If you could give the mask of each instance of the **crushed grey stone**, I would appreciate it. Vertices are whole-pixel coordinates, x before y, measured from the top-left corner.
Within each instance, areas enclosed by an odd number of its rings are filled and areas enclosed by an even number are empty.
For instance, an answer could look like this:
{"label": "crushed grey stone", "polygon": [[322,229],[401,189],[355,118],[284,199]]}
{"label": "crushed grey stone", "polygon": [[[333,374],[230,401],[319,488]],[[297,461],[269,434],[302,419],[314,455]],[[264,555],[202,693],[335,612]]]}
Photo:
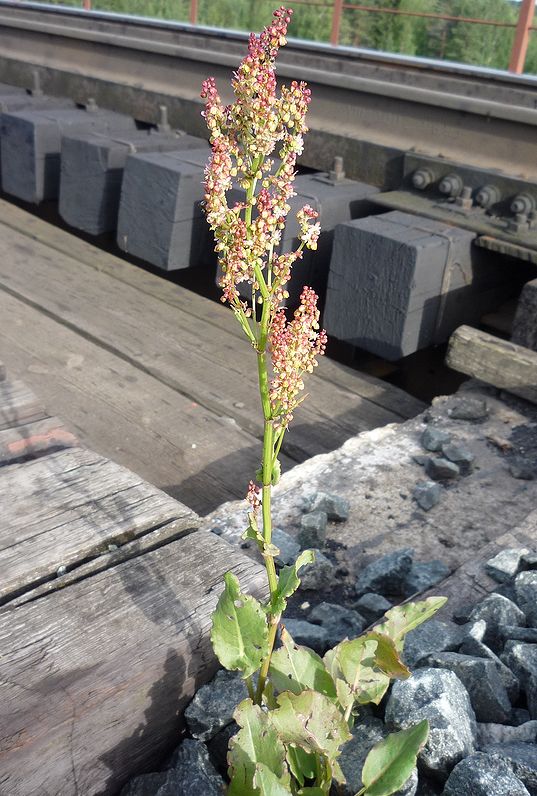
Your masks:
{"label": "crushed grey stone", "polygon": [[413,551],[410,547],[391,552],[374,561],[363,569],[357,579],[355,587],[357,595],[360,596],[368,592],[375,592],[384,595],[403,594],[406,578],[412,567]]}
{"label": "crushed grey stone", "polygon": [[418,765],[426,773],[438,779],[445,779],[455,764],[475,750],[475,716],[466,689],[454,673],[443,669],[425,668],[416,670],[412,677],[403,681],[396,681],[393,686],[387,704],[385,718],[387,726],[396,729],[403,729],[424,719],[428,719],[431,728],[428,740],[423,750],[418,755]]}
{"label": "crushed grey stone", "polygon": [[382,595],[372,592],[368,592],[357,600],[352,607],[370,624],[381,618],[394,605]]}
{"label": "crushed grey stone", "polygon": [[525,626],[526,622],[525,615],[515,603],[507,598],[497,593],[492,593],[474,607],[470,614],[470,621],[474,621],[482,619],[486,622],[487,627],[484,639],[485,643],[494,650],[494,645],[498,645],[498,630],[501,625],[516,625]]}
{"label": "crushed grey stone", "polygon": [[458,465],[444,458],[438,457],[430,457],[425,466],[425,471],[430,478],[437,481],[448,480],[456,478],[460,475],[460,469]]}
{"label": "crushed grey stone", "polygon": [[206,746],[198,740],[185,739],[174,753],[172,760],[172,766],[167,771],[151,774],[146,774],[135,778],[125,786],[121,792],[121,796],[178,796],[178,794],[189,794],[189,796],[221,796],[224,790],[224,781],[214,768],[210,760]]}
{"label": "crushed grey stone", "polygon": [[331,648],[346,638],[352,639],[357,637],[363,631],[367,624],[365,618],[355,611],[340,605],[324,602],[322,602],[311,611],[308,617],[308,621],[319,625],[324,628],[328,636],[328,644]]}
{"label": "crushed grey stone", "polygon": [[[473,637],[469,632],[465,637],[459,651],[464,654],[480,657],[492,661],[495,665],[501,680],[508,694],[511,703],[515,703],[519,695],[520,688],[518,679],[513,673],[492,650],[477,637]],[[479,621],[476,625],[481,624]],[[486,626],[486,623],[481,623]]]}
{"label": "crushed grey stone", "polygon": [[315,557],[315,561],[301,568],[299,574],[301,580],[300,589],[305,590],[318,590],[329,587],[333,584],[335,577],[335,567],[329,559],[318,549],[314,549]]}
{"label": "crushed grey stone", "polygon": [[537,721],[531,720],[516,726],[511,726],[503,724],[489,723],[477,723],[477,746],[479,750],[491,744],[516,742],[537,743]]}
{"label": "crushed grey stone", "polygon": [[486,402],[484,400],[467,397],[459,397],[453,401],[452,405],[448,410],[448,415],[453,419],[469,421],[481,421],[487,419],[489,412]]}
{"label": "crushed grey stone", "polygon": [[274,528],[272,532],[272,543],[278,548],[280,552],[274,559],[277,566],[282,567],[286,565],[289,565],[295,561],[300,551],[300,546],[296,540],[291,535],[280,529]]}
{"label": "crushed grey stone", "polygon": [[465,476],[470,474],[474,468],[475,456],[465,445],[454,443],[449,443],[442,446],[442,452],[445,458],[456,464],[459,468],[461,475]]}
{"label": "crushed grey stone", "polygon": [[459,762],[452,771],[446,783],[442,796],[529,796],[528,790],[513,772],[506,762],[490,754],[476,753]]}
{"label": "crushed grey stone", "polygon": [[309,510],[310,512],[322,511],[327,514],[328,520],[336,522],[342,522],[347,520],[349,516],[350,504],[348,500],[341,496],[319,491],[313,496]]}
{"label": "crushed grey stone", "polygon": [[410,571],[405,580],[403,595],[406,597],[425,591],[446,578],[452,572],[442,561],[436,560],[429,562],[414,562]]}
{"label": "crushed grey stone", "polygon": [[421,438],[421,445],[427,450],[431,452],[437,452],[442,449],[442,445],[447,444],[451,441],[451,434],[445,430],[432,426],[428,426],[423,432]]}
{"label": "crushed grey stone", "polygon": [[531,677],[537,678],[537,645],[530,643],[508,640],[505,645],[504,650],[500,658],[513,673],[517,677],[522,688],[526,690]]}
{"label": "crushed grey stone", "polygon": [[416,485],[413,491],[413,496],[419,507],[426,511],[430,510],[439,503],[441,496],[442,488],[436,481],[419,481]]}
{"label": "crushed grey stone", "polygon": [[537,465],[533,460],[523,457],[515,457],[511,462],[509,466],[509,471],[513,478],[521,480],[534,480],[537,475]]}
{"label": "crushed grey stone", "polygon": [[297,539],[301,549],[319,548],[323,546],[326,540],[327,514],[323,511],[315,511],[302,515],[300,522],[300,529]]}
{"label": "crushed grey stone", "polygon": [[446,669],[455,673],[467,690],[477,721],[504,724],[510,720],[511,714],[511,704],[506,690],[501,680],[496,667],[493,661],[454,652],[431,653],[427,658],[427,665],[437,668]]}
{"label": "crushed grey stone", "polygon": [[528,624],[533,628],[537,628],[537,571],[533,570],[529,570],[518,574],[515,578],[514,583],[517,604],[524,613]]}
{"label": "crushed grey stone", "polygon": [[284,623],[286,628],[296,643],[310,648],[321,655],[325,653],[329,645],[329,636],[327,630],[323,627],[305,620],[297,619],[287,619]]}
{"label": "crushed grey stone", "polygon": [[499,583],[504,583],[508,582],[517,575],[523,565],[523,557],[530,552],[527,548],[505,548],[492,558],[485,563],[485,570],[489,576]]}
{"label": "crushed grey stone", "polygon": [[211,682],[201,687],[187,707],[184,714],[191,734],[196,738],[202,741],[206,741],[213,737],[217,732],[232,721],[235,708],[239,703],[248,696],[245,684],[238,673],[220,670]]}
{"label": "crushed grey stone", "polygon": [[459,626],[433,618],[408,633],[405,638],[405,642],[402,656],[405,663],[411,670],[422,663],[428,655],[435,652],[454,651],[460,646],[464,631]]}
{"label": "crushed grey stone", "polygon": [[530,743],[516,742],[512,742],[507,744],[494,744],[487,747],[485,751],[490,754],[500,757],[510,768],[513,772],[524,784],[531,796],[537,796],[537,745]]}

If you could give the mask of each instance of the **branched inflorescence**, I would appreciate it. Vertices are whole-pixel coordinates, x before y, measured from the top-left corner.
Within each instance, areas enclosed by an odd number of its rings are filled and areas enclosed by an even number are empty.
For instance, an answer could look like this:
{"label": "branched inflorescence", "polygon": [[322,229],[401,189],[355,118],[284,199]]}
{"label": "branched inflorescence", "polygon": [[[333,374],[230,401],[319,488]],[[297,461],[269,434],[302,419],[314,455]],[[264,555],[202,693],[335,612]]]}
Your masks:
{"label": "branched inflorescence", "polygon": [[[324,353],[327,335],[320,330],[316,295],[311,288],[304,288],[299,307],[289,322],[281,305],[288,297],[287,286],[293,264],[300,259],[304,248],[316,249],[320,230],[317,212],[307,204],[296,214],[300,231],[298,248],[292,252],[278,253],[293,191],[297,156],[303,151],[303,136],[307,129],[305,119],[311,96],[306,83],[294,81],[277,91],[275,61],[279,48],[284,45],[292,11],[282,6],[274,12],[272,23],[258,36],[250,35],[248,51],[232,80],[235,103],[223,106],[213,77],[203,83],[202,95],[206,103],[205,113],[212,149],[205,176],[205,206],[208,222],[214,233],[221,271],[222,300],[229,303],[251,343],[260,355],[268,354],[271,359],[271,382],[267,397],[270,408],[270,420],[275,432],[284,432],[299,401],[299,393],[303,388],[302,374],[313,371],[317,355]],[[251,300],[243,299],[246,291]]]}
{"label": "branched inflorescence", "polygon": [[[291,270],[305,248],[316,249],[320,230],[316,210],[307,204],[297,213],[299,243],[295,251],[282,253],[280,244],[292,197],[297,157],[302,151],[310,93],[304,83],[293,82],[278,93],[274,65],[279,48],[284,44],[291,12],[281,6],[261,36],[250,36],[248,52],[232,81],[235,103],[224,107],[212,77],[202,85],[212,152],[206,171],[206,213],[215,237],[222,275],[223,301],[228,302],[256,353],[258,380],[263,416],[263,449],[261,466],[247,487],[248,523],[242,538],[256,545],[266,569],[270,595],[264,602],[242,591],[235,573],[225,573],[224,588],[212,617],[211,641],[220,663],[229,670],[240,672],[249,693],[233,714],[239,728],[230,743],[228,755],[229,796],[252,796],[260,794],[331,794],[333,779],[343,786],[345,776],[337,761],[342,747],[350,738],[355,715],[369,702],[378,705],[393,678],[406,678],[410,673],[400,658],[404,636],[444,604],[443,597],[392,608],[381,625],[360,638],[340,641],[323,659],[306,647],[297,645],[281,621],[288,601],[300,586],[300,568],[314,563],[315,551],[303,549],[293,562],[276,569],[281,552],[272,541],[271,492],[280,475],[279,455],[286,430],[301,399],[304,374],[312,372],[326,346],[326,333],[320,329],[316,294],[311,287],[303,287],[298,308],[290,318],[285,308]],[[357,796],[387,795],[400,791],[416,766],[416,756],[427,740],[428,726],[426,720],[384,739],[369,752],[361,775],[362,787]]]}

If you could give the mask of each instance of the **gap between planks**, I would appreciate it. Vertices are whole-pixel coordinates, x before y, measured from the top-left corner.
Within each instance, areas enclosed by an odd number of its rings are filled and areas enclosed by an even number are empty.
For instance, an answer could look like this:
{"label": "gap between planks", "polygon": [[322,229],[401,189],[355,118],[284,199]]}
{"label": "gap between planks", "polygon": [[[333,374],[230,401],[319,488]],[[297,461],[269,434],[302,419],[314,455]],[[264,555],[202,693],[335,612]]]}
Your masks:
{"label": "gap between planks", "polygon": [[[260,448],[258,440],[231,422],[209,411],[40,312],[0,290],[0,343],[10,370],[18,370],[47,406],[53,407],[60,417],[67,419],[84,445],[127,467],[201,514],[208,513],[226,500],[244,497],[249,477],[259,465]],[[294,465],[290,459],[283,457],[284,470]]]}
{"label": "gap between planks", "polygon": [[[218,414],[232,418],[244,429],[260,438],[263,432],[258,413],[251,406],[252,396],[256,394],[254,352],[237,336],[221,330],[215,331],[214,325],[179,312],[174,308],[102,273],[80,267],[76,261],[4,226],[0,236],[0,278],[3,289],[161,381]],[[338,447],[349,437],[359,432],[400,420],[401,416],[321,378],[311,384],[312,394],[307,404],[297,410],[295,423],[288,438],[286,452],[298,461]]]}
{"label": "gap between planks", "polygon": [[198,526],[198,516],[185,506],[125,468],[90,451],[80,448],[70,448],[20,464],[14,464],[0,469],[0,484],[3,500],[3,508],[0,520],[0,570],[4,573],[0,588],[0,601],[5,601],[54,576],[60,566],[72,568],[106,551],[111,544],[119,546],[156,528],[170,522],[182,523],[184,532],[188,533]]}
{"label": "gap between planks", "polygon": [[[187,291],[164,279],[103,251],[70,233],[26,212],[4,200],[0,200],[1,223],[35,240],[39,240],[59,252],[73,257],[81,264],[88,266],[184,312],[218,327],[243,340],[243,336],[231,312],[220,304],[206,299],[195,293]],[[393,412],[402,419],[407,419],[420,413],[426,407],[422,402],[400,389],[365,373],[361,373],[327,358],[322,358],[312,379],[323,379]]]}

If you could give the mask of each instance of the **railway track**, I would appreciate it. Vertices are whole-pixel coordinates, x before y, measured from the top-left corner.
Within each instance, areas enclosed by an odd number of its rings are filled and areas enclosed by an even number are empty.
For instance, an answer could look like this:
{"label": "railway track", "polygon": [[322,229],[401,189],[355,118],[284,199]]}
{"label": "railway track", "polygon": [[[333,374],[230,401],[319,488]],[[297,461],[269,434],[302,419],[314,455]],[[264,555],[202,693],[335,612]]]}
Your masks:
{"label": "railway track", "polygon": [[[279,64],[281,79],[305,79],[311,84],[314,98],[310,117],[311,131],[303,158],[303,165],[322,170],[330,169],[334,156],[343,155],[348,176],[388,188],[396,187],[400,177],[399,157],[410,149],[468,164],[531,178],[537,177],[537,79],[459,65],[296,41],[291,41]],[[203,133],[198,90],[205,75],[214,74],[224,87],[244,48],[245,34],[125,16],[4,0],[0,5],[0,80],[25,87],[31,82],[31,70],[38,68],[45,92],[85,101],[90,93],[101,106],[123,111],[145,121],[155,121],[159,105],[168,104],[171,123],[194,135]]]}
{"label": "railway track", "polygon": [[[284,50],[277,69],[282,80],[307,80],[313,93],[306,147],[300,162],[307,172],[297,180],[297,202],[314,202],[326,234],[314,264],[300,275],[326,299],[324,324],[332,337],[393,362],[429,346],[444,342],[459,324],[474,324],[508,298],[515,298],[537,262],[537,77],[527,76],[294,40]],[[246,34],[106,13],[0,0],[0,81],[27,88],[37,76],[43,91],[51,97],[103,109],[99,130],[95,113],[78,131],[95,129],[96,137],[70,140],[68,117],[80,111],[61,112],[52,121],[6,113],[2,122],[3,191],[24,201],[59,200],[59,214],[71,226],[93,235],[110,232],[124,252],[165,271],[216,264],[196,203],[204,199],[201,184],[207,155],[199,91],[203,78],[213,73],[226,101],[230,76],[245,49]],[[187,133],[180,144],[161,123],[162,141],[126,129],[164,121],[163,105],[171,126]],[[152,215],[169,180],[174,186],[174,203],[168,210],[168,226]],[[42,143],[23,140],[27,123],[33,130],[42,125]],[[105,116],[111,110],[121,113],[125,130],[118,140],[111,130],[121,117]],[[38,180],[35,165],[46,156],[51,161]],[[105,150],[110,164],[118,157],[122,168],[100,167]],[[56,145],[52,153],[45,128],[55,129]],[[195,191],[181,197],[186,179],[195,182]],[[115,199],[107,193],[109,180],[118,180]]]}

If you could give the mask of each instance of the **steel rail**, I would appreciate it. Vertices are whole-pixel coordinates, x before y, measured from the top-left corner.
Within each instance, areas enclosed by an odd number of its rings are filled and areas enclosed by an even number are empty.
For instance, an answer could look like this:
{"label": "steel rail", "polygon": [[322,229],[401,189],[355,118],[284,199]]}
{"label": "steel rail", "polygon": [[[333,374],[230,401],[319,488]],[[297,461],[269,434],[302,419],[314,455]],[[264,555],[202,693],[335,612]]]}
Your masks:
{"label": "steel rail", "polygon": [[[311,114],[311,133],[303,161],[307,165],[328,169],[332,156],[344,154],[348,174],[389,186],[393,183],[388,174],[397,154],[413,148],[429,154],[533,177],[537,176],[537,79],[481,69],[477,70],[401,57],[385,59],[379,54],[294,41],[282,54],[277,73],[284,79],[301,79],[311,83],[315,99]],[[244,49],[245,34],[210,30],[179,24],[47,6],[0,1],[0,79],[17,84],[29,83],[32,66],[41,70],[45,90],[84,101],[91,91],[102,105],[121,109],[147,121],[156,119],[158,103],[169,104],[172,122],[198,134],[203,130],[200,118],[199,86],[204,76],[213,73],[225,86]]]}
{"label": "steel rail", "polygon": [[[236,43],[242,52],[242,44],[248,40],[248,34],[241,31],[204,26],[181,22],[94,10],[88,11],[73,7],[15,0],[0,0],[0,23],[17,27],[17,20],[21,20],[31,12],[37,12],[37,21],[32,24],[31,16],[25,24],[30,30],[42,25],[43,31],[49,26],[43,21],[47,16],[58,19],[57,24],[63,27],[75,18],[85,31],[99,22],[109,23],[127,30],[131,27],[139,30],[144,41],[151,40],[155,32],[182,34],[187,37],[209,41],[218,48],[225,44]],[[435,59],[370,50],[363,48],[341,45],[336,48],[326,43],[290,38],[284,55],[306,54],[312,56],[322,56],[336,62],[354,62],[391,67],[404,67],[408,69],[436,74],[455,75],[474,81],[483,81],[521,87],[537,88],[537,75],[510,73],[502,70]],[[2,14],[11,8],[15,15],[11,21]]]}

